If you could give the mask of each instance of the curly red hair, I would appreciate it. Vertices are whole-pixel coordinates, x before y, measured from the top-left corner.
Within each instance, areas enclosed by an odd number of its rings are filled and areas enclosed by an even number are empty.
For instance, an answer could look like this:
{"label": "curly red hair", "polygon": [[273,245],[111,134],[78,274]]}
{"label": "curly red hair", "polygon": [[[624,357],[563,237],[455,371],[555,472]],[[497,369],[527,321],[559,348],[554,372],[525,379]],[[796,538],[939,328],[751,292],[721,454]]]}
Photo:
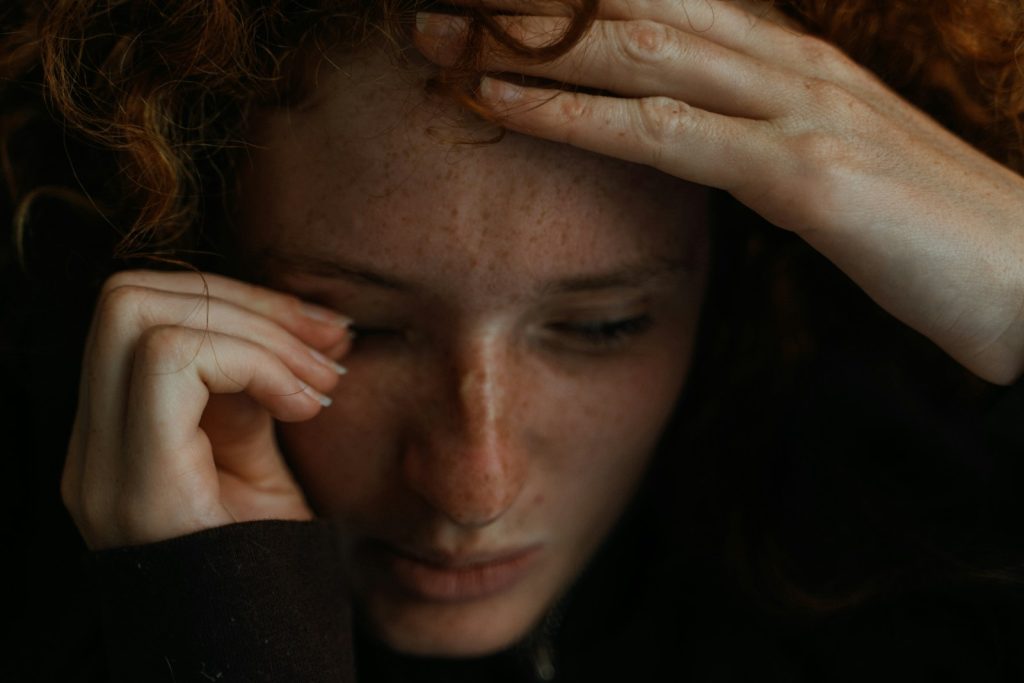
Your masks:
{"label": "curly red hair", "polygon": [[[72,199],[85,188],[91,205],[113,225],[129,226],[121,236],[116,255],[194,244],[194,233],[204,216],[203,198],[226,193],[233,151],[244,145],[245,114],[252,105],[294,96],[295,74],[328,50],[353,49],[382,36],[397,40],[412,22],[414,11],[436,3],[425,0],[265,2],[188,0],[173,3],[55,0],[48,3],[13,2],[3,11],[0,44],[0,80],[6,105],[0,124],[0,146],[20,245],[31,202],[48,194]],[[1014,0],[936,0],[926,3],[901,0],[777,0],[776,5],[871,68],[898,91],[1000,161],[1020,171],[1024,154],[1024,79],[1017,57],[1024,45],[1024,3]],[[34,186],[9,152],[12,140],[34,116],[47,118],[109,153],[116,176],[101,185],[87,182],[84,188],[55,188],[44,183]],[[503,34],[486,10],[470,8],[474,32],[459,67],[441,75],[441,81],[458,97],[470,102],[476,50],[485,31],[525,56],[547,60],[567,50],[587,28],[597,9],[597,0],[565,1],[574,19],[563,39],[541,50],[525,48]],[[78,178],[91,174],[87,163],[72,158]]]}

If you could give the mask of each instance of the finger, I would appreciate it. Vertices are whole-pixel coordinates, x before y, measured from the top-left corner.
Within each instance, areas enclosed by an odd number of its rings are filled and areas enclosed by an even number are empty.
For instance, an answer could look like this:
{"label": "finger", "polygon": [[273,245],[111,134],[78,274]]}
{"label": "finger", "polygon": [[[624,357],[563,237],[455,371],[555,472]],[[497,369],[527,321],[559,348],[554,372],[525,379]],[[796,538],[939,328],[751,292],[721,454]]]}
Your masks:
{"label": "finger", "polygon": [[602,4],[602,14],[613,20],[644,19],[665,24],[739,53],[756,61],[794,75],[829,80],[859,92],[874,92],[882,85],[872,74],[856,64],[834,45],[809,33],[798,22],[784,14],[770,2],[730,0],[684,0],[680,2],[660,2],[656,0],[613,0]]}
{"label": "finger", "polygon": [[518,86],[493,79],[485,79],[480,95],[496,112],[501,123],[511,130],[571,145],[600,154],[650,166],[681,179],[738,193],[766,168],[766,161],[781,157],[771,123],[725,116],[705,111],[670,98],[658,97],[628,99]]}
{"label": "finger", "polygon": [[[708,111],[749,118],[769,118],[792,106],[780,94],[793,87],[792,78],[763,63],[697,35],[681,31],[662,23],[643,21],[600,21],[562,58],[533,64],[493,43],[485,53],[483,69],[494,72],[515,72],[637,97],[660,95],[682,100]],[[498,17],[508,34],[527,45],[541,47],[562,33],[567,20],[561,17]],[[443,63],[449,63],[457,57],[457,43],[450,40],[451,23],[462,20],[444,15],[429,15],[420,22],[420,46],[426,55]]]}
{"label": "finger", "polygon": [[[598,18],[615,21],[644,20],[662,24],[736,52],[764,65],[799,76],[829,80],[860,94],[884,97],[885,86],[873,74],[857,65],[835,46],[804,31],[797,23],[767,2],[731,0],[679,0],[675,3],[656,0],[607,0],[599,5]],[[566,14],[563,3],[556,3],[520,0],[501,0],[497,2],[485,2],[486,6],[504,11],[543,16],[562,16]]]}
{"label": "finger", "polygon": [[[322,409],[318,394],[290,372],[280,359],[259,345],[225,335],[169,325],[147,329],[135,355],[120,450],[94,453],[85,461],[82,474],[83,497],[76,520],[93,546],[116,545],[126,539],[145,543],[156,528],[160,538],[234,521],[220,499],[220,479],[210,440],[198,426],[209,399],[218,392],[244,392],[259,409],[284,420],[307,419]],[[276,460],[278,471],[287,471],[279,453],[267,447],[273,440],[267,437],[262,444],[254,441],[247,455],[256,461]]]}
{"label": "finger", "polygon": [[[145,328],[156,325],[173,324],[200,330],[212,330],[246,339],[264,346],[276,354],[299,376],[317,386],[330,387],[343,369],[271,317],[217,296],[206,296],[156,290],[136,285],[121,287],[108,298],[108,305],[118,310],[115,314],[122,322],[121,331],[126,332],[129,339],[136,337]],[[351,347],[351,336],[346,330],[330,349],[336,353],[340,344],[343,354]],[[115,345],[122,334],[111,325],[111,343]],[[127,324],[126,315],[134,324],[134,330]],[[124,300],[123,305],[111,300],[115,298]]]}
{"label": "finger", "polygon": [[[116,273],[107,280],[100,295],[85,344],[79,395],[79,410],[89,406],[97,391],[105,391],[104,386],[124,387],[127,380],[128,368],[121,353],[120,363],[111,349],[121,349],[141,332],[142,326],[130,316],[139,288],[193,296],[193,305],[187,309],[180,307],[173,319],[150,314],[147,319],[158,324],[174,324],[193,313],[204,313],[209,310],[198,305],[208,296],[229,302],[274,321],[307,344],[317,349],[346,350],[350,319],[329,309],[305,303],[296,297],[222,276],[205,273],[133,270]],[[108,407],[116,411],[122,407],[119,403]],[[123,314],[121,309],[126,306],[129,312]]]}
{"label": "finger", "polygon": [[[78,458],[87,460],[94,453],[117,452],[122,446],[120,441],[127,405],[126,388],[130,381],[132,362],[139,339],[149,327],[165,325],[186,326],[197,331],[231,335],[267,349],[294,374],[323,394],[329,392],[336,383],[343,368],[321,354],[272,320],[220,299],[150,289],[133,285],[122,285],[110,291],[102,300],[94,318],[96,322],[95,345],[86,358],[84,371],[85,407],[89,412],[87,437],[90,444]],[[346,334],[330,352],[346,352],[351,340]]]}
{"label": "finger", "polygon": [[199,297],[208,296],[230,302],[274,321],[307,343],[321,349],[335,343],[346,334],[351,319],[338,312],[302,301],[297,297],[271,289],[232,278],[210,273],[182,272],[166,272],[147,270],[130,270],[116,273],[104,284],[104,294],[122,286],[136,286],[182,294],[189,294]]}
{"label": "finger", "polygon": [[[159,500],[161,486],[172,486],[180,490],[217,493],[216,474],[218,465],[207,435],[198,428],[212,394],[243,394],[262,410],[280,421],[296,421],[308,419],[318,414],[329,400],[292,373],[279,357],[257,344],[225,334],[204,332],[184,327],[162,326],[148,329],[140,342],[133,363],[128,405],[125,417],[124,449],[112,459],[119,459],[131,483],[130,489],[148,500]],[[268,456],[255,448],[250,455],[255,458]]]}
{"label": "finger", "polygon": [[185,327],[168,325],[149,328],[140,341],[133,361],[129,408],[126,414],[126,436],[135,436],[135,443],[150,443],[144,447],[151,452],[161,451],[166,458],[177,459],[176,453],[192,441],[210,394],[231,394],[243,392],[263,407],[277,420],[296,421],[312,418],[329,401],[292,372],[278,356],[259,344],[226,334],[201,331]]}
{"label": "finger", "polygon": [[869,72],[857,65],[835,46],[809,33],[795,20],[787,16],[770,2],[754,0],[683,0],[676,2],[663,2],[656,0],[609,0],[601,4],[601,16],[615,20],[644,19],[666,24],[684,32],[698,36],[782,71],[808,78],[826,79],[861,92],[876,91],[881,83]]}
{"label": "finger", "polygon": [[[279,356],[293,372],[320,390],[326,391],[334,384],[342,369],[274,320],[219,298],[150,289],[136,285],[122,285],[110,291],[99,304],[94,355],[88,359],[93,377],[90,381],[92,391],[87,400],[94,410],[102,411],[111,401],[109,386],[120,387],[125,385],[127,365],[136,341],[145,329],[159,325],[177,325],[229,334],[261,345]],[[336,341],[345,352],[350,345],[351,337],[347,334]],[[102,412],[96,419],[103,422]],[[337,353],[338,345],[331,349]]]}

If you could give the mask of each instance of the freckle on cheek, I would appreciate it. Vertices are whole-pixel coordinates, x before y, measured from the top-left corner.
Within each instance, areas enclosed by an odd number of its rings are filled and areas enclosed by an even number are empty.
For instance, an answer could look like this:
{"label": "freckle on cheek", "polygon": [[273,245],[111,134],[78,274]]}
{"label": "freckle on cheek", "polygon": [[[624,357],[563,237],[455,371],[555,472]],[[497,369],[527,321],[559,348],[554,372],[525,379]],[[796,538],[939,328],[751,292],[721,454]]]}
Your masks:
{"label": "freckle on cheek", "polygon": [[542,493],[536,495],[533,500],[533,504],[537,506],[542,505],[545,501],[545,497]]}

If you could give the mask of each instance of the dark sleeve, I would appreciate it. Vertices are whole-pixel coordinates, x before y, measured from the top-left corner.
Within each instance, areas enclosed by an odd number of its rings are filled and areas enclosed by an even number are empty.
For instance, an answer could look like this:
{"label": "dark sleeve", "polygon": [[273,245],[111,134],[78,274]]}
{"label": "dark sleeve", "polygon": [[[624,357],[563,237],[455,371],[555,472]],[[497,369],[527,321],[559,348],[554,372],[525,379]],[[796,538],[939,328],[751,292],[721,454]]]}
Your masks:
{"label": "dark sleeve", "polygon": [[343,682],[354,681],[350,606],[332,528],[324,522],[259,521],[229,525],[153,544],[95,552],[92,565],[102,605],[103,634],[111,680],[167,682],[206,681]]}

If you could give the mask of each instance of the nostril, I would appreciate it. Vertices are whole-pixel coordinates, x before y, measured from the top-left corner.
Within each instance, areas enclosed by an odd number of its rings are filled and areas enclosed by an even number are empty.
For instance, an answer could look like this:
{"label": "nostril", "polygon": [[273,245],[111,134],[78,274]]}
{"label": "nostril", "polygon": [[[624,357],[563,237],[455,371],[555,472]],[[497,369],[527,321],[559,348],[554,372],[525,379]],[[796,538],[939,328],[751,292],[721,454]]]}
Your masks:
{"label": "nostril", "polygon": [[525,477],[525,461],[520,462],[522,455],[506,446],[500,447],[492,441],[489,448],[466,449],[453,447],[443,448],[439,443],[435,448],[418,450],[407,453],[403,464],[404,474],[409,486],[432,508],[458,525],[468,527],[481,527],[492,523],[500,518],[513,506],[520,495]]}
{"label": "nostril", "polygon": [[467,462],[449,468],[439,463],[420,469],[413,478],[415,489],[430,506],[456,524],[467,527],[479,527],[489,525],[502,517],[518,498],[520,482],[504,473],[496,475],[480,471]]}

